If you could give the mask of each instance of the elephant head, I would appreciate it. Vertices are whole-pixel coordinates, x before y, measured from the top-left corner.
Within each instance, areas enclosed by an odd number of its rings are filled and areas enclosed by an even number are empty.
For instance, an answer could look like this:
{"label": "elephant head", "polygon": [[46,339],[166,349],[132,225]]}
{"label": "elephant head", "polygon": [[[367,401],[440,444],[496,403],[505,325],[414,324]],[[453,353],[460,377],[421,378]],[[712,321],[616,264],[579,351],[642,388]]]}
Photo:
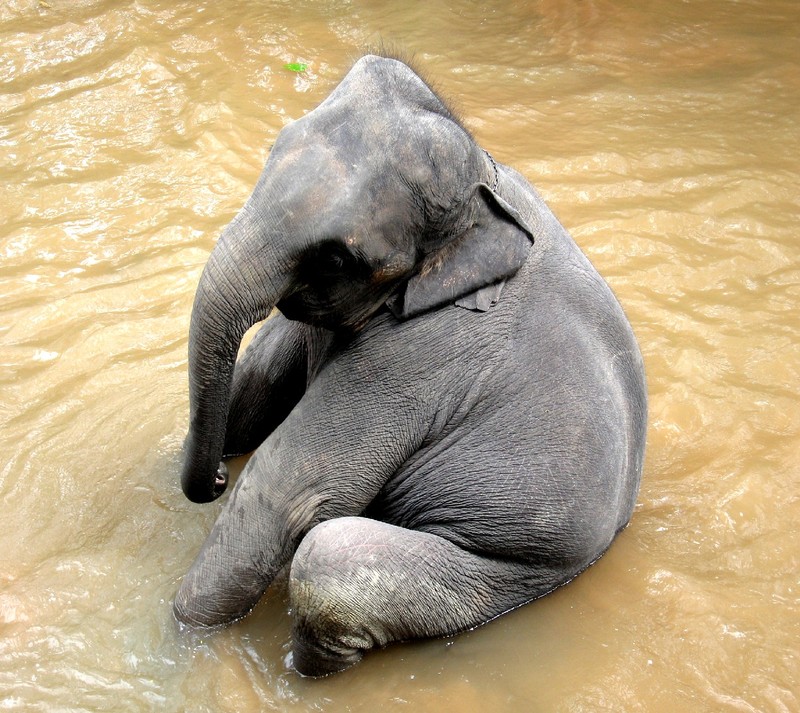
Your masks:
{"label": "elephant head", "polygon": [[359,60],[332,94],[313,111],[281,130],[250,199],[218,240],[201,277],[193,308],[189,338],[190,428],[186,443],[182,486],[187,498],[198,503],[213,500],[225,490],[225,476],[218,469],[223,449],[235,358],[243,333],[277,306],[286,317],[335,330],[360,330],[380,307],[387,303],[398,318],[409,318],[514,275],[524,261],[533,237],[516,211],[494,191],[498,168],[427,85],[404,62],[370,55]]}

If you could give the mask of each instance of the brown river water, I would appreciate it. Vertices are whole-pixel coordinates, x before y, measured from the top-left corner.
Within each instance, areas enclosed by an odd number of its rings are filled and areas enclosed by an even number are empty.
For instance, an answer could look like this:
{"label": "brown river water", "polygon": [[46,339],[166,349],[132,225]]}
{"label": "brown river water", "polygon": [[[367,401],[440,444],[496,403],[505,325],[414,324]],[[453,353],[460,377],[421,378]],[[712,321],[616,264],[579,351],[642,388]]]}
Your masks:
{"label": "brown river water", "polygon": [[[0,656],[0,711],[800,711],[800,397],[800,5],[794,0],[705,1],[597,0],[374,2],[6,0],[0,4]],[[484,147],[531,179],[617,293],[645,354],[651,406],[647,456],[641,495],[631,525],[595,567],[550,596],[461,637],[389,647],[341,675],[318,681],[302,679],[287,666],[290,625],[284,583],[279,582],[250,617],[219,633],[181,634],[171,617],[171,598],[222,504],[190,505],[178,487],[179,450],[188,421],[187,333],[194,288],[215,238],[248,196],[278,131],[322,100],[361,52],[383,40],[414,54]],[[290,61],[309,65],[301,74],[283,68]]]}

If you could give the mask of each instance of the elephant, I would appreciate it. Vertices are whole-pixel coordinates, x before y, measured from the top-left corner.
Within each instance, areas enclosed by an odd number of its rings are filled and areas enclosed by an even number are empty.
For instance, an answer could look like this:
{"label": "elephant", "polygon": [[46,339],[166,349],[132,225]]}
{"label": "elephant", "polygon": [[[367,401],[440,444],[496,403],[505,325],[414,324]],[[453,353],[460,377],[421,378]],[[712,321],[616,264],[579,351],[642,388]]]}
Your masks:
{"label": "elephant", "polygon": [[[644,363],[631,326],[614,294],[531,184],[519,172],[494,160],[408,61],[376,54],[360,57],[322,104],[280,130],[251,195],[217,241],[200,276],[191,315],[188,353],[190,417],[181,478],[184,494],[197,504],[218,498],[227,487],[226,458],[252,453],[175,597],[173,612],[181,626],[214,628],[250,613],[280,571],[288,566],[293,666],[299,674],[317,677],[341,671],[392,642],[450,636],[480,626],[567,583],[599,558],[631,518],[642,473],[647,415]],[[262,320],[263,324],[238,360],[243,334]]]}

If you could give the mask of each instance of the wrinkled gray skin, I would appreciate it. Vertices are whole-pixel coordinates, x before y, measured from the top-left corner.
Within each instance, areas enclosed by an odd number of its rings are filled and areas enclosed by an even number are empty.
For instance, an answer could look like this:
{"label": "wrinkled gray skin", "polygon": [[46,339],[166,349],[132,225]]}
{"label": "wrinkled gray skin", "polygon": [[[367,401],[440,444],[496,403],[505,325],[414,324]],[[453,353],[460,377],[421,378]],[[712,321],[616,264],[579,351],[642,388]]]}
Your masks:
{"label": "wrinkled gray skin", "polygon": [[[226,486],[222,456],[255,451],[177,595],[173,609],[181,622],[211,627],[247,615],[282,567],[291,561],[289,589],[294,620],[293,661],[299,673],[317,676],[348,668],[368,650],[395,641],[452,634],[480,625],[565,583],[599,557],[631,517],[642,468],[646,421],[646,391],[641,357],[629,324],[612,293],[532,187],[517,172],[493,162],[407,64],[371,55],[360,60],[325,102],[281,132],[250,199],[219,240],[200,280],[192,316],[189,353],[191,416],[182,483],[187,496],[198,503],[216,498]],[[267,320],[234,370],[238,345],[245,330],[268,315],[276,304],[282,313]]]}

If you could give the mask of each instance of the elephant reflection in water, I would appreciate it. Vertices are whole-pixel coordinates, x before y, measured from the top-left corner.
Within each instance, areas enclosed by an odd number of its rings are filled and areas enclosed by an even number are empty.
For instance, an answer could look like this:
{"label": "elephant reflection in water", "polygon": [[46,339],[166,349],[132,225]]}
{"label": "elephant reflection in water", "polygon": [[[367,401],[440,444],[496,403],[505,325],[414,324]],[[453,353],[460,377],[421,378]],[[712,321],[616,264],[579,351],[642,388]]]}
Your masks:
{"label": "elephant reflection in water", "polygon": [[[191,317],[189,357],[191,415],[181,482],[186,496],[199,504],[219,497],[228,482],[222,458],[255,451],[174,599],[178,621],[195,626],[223,625],[247,614],[287,562],[293,623],[293,664],[301,674],[320,676],[347,668],[371,649],[396,641],[447,635],[473,628],[563,585],[599,557],[630,519],[641,475],[646,429],[646,392],[642,360],[632,330],[612,292],[527,180],[483,151],[451,111],[406,63],[388,57],[365,56],[320,106],[281,131],[249,200],[223,233],[201,276]],[[279,314],[267,320],[237,364],[241,336],[277,306]]]}

